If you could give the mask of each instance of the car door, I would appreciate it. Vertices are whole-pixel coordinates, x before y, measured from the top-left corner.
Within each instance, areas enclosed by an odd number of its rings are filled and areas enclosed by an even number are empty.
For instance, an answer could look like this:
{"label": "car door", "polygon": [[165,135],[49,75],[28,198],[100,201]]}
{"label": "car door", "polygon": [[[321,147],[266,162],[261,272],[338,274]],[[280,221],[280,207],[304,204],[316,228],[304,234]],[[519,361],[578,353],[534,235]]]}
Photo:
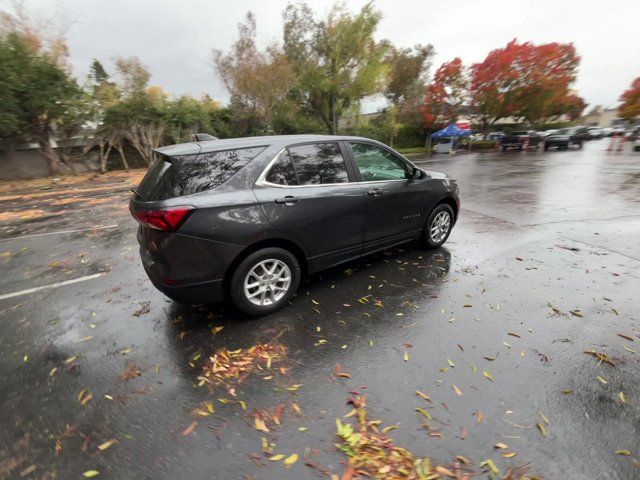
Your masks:
{"label": "car door", "polygon": [[391,151],[371,143],[361,142],[348,142],[351,154],[359,176],[359,183],[365,194],[366,202],[366,215],[363,253],[367,253],[400,243],[415,237],[426,221],[425,214],[427,183],[421,179],[412,179],[412,166]]}
{"label": "car door", "polygon": [[349,142],[350,152],[360,177],[360,186],[365,194],[366,202],[366,214],[363,255],[368,253],[415,238],[421,230],[426,220],[425,209],[428,204],[428,183],[423,179],[412,179],[413,166],[391,151],[380,146],[364,142]]}
{"label": "car door", "polygon": [[337,142],[329,141],[292,145],[284,149],[265,170],[254,187],[254,192],[266,215],[274,228],[301,244],[311,259],[311,271],[317,271],[356,257],[361,254],[364,237],[365,213],[365,200],[362,191],[356,182],[352,165],[345,161],[343,153],[344,146]]}

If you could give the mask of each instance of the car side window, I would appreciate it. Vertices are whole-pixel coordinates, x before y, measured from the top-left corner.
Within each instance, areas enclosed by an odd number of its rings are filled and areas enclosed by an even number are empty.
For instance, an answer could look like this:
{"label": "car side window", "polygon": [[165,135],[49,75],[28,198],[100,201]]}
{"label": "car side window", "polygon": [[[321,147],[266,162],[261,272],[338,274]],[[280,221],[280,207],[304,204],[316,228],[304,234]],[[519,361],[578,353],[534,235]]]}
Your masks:
{"label": "car side window", "polygon": [[409,171],[405,162],[389,152],[371,144],[359,143],[350,143],[354,156],[362,177],[362,181],[378,181],[385,180],[410,179]]}
{"label": "car side window", "polygon": [[349,181],[345,161],[343,157],[338,143],[316,143],[312,144],[293,146],[288,148],[289,153],[298,182],[298,185],[317,185],[324,184],[345,183]]}
{"label": "car side window", "polygon": [[287,150],[284,150],[273,164],[265,177],[265,180],[270,183],[280,185],[298,185],[295,171],[289,154]]}

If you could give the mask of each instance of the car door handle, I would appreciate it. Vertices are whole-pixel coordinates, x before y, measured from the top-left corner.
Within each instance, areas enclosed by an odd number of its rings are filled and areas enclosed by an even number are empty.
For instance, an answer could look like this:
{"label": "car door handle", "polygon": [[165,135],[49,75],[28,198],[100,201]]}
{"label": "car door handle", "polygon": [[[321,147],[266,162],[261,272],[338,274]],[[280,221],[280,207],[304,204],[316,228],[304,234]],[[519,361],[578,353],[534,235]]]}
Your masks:
{"label": "car door handle", "polygon": [[379,196],[383,194],[383,192],[381,189],[375,188],[367,192],[368,195],[373,196]]}
{"label": "car door handle", "polygon": [[282,204],[289,204],[296,203],[300,200],[298,198],[291,196],[286,196],[283,198],[279,198],[275,199],[275,203]]}

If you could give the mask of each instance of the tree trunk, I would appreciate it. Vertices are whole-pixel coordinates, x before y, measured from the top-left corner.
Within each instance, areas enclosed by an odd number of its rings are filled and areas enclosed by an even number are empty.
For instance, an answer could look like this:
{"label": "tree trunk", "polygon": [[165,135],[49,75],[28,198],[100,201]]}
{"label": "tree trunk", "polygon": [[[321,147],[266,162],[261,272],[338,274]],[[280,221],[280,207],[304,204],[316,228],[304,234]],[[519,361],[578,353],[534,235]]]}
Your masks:
{"label": "tree trunk", "polygon": [[50,176],[58,174],[60,170],[60,160],[58,155],[54,148],[51,146],[50,139],[49,135],[44,135],[38,138],[38,142],[42,150],[42,153],[46,159],[49,170]]}
{"label": "tree trunk", "polygon": [[120,155],[121,159],[125,169],[128,171],[130,167],[129,167],[124,151],[123,146],[120,144],[115,147],[118,151]]}

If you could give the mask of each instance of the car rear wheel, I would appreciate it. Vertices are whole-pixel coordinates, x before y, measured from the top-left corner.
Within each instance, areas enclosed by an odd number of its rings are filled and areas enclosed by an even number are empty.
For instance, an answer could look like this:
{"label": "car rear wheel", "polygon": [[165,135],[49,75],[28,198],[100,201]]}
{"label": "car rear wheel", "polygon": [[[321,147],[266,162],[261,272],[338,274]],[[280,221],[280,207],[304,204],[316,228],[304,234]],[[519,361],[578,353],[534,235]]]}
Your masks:
{"label": "car rear wheel", "polygon": [[452,208],[446,204],[440,204],[431,212],[423,230],[420,243],[423,248],[432,249],[438,248],[445,243],[451,231],[454,221],[454,214]]}
{"label": "car rear wheel", "polygon": [[286,305],[297,289],[300,282],[301,272],[299,263],[295,256],[288,251],[278,247],[269,247],[252,253],[242,260],[233,274],[230,286],[230,296],[235,306],[244,313],[253,316],[261,316],[277,311]]}

